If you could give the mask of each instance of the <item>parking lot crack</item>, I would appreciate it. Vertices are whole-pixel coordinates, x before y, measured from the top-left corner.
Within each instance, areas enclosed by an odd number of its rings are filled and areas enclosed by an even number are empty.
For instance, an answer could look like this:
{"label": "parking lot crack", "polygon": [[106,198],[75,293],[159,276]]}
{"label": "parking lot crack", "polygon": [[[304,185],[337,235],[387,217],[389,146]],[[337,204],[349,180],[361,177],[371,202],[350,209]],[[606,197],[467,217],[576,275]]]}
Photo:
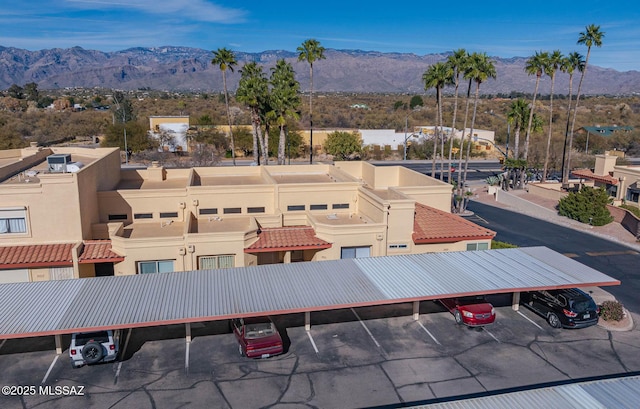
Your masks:
{"label": "parking lot crack", "polygon": [[628,371],[629,373],[629,369],[625,364],[619,355],[616,349],[615,343],[613,337],[612,331],[608,331],[608,336],[611,349],[612,353],[614,354],[615,358],[617,361],[627,373]]}

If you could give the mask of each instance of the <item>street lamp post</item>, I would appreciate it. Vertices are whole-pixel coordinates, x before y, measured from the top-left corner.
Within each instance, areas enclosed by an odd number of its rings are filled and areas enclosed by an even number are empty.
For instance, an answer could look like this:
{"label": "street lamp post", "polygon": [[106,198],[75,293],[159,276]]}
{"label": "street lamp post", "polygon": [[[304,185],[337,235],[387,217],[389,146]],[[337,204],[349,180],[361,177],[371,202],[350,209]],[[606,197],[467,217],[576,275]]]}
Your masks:
{"label": "street lamp post", "polygon": [[118,109],[122,111],[123,135],[124,133],[124,143],[125,161],[125,165],[128,165],[128,150],[127,143],[126,122],[126,113],[124,108],[123,106],[121,110],[121,106],[114,94],[114,100]]}

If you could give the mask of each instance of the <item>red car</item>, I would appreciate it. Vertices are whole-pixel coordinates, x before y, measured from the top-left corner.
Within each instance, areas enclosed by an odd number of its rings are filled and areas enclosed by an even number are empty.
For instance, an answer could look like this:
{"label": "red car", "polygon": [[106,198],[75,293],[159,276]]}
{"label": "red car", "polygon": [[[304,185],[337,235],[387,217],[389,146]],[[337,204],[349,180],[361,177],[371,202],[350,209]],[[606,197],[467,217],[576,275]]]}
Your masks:
{"label": "red car", "polygon": [[269,317],[253,317],[252,318],[234,319],[231,322],[232,329],[239,343],[239,352],[241,356],[245,356],[251,358],[266,358],[283,353],[283,344],[282,339],[276,327]]}
{"label": "red car", "polygon": [[484,296],[470,296],[464,297],[441,299],[438,301],[452,313],[457,324],[461,325],[463,324],[468,326],[477,327],[492,324],[495,320],[495,310],[491,303],[487,302]]}

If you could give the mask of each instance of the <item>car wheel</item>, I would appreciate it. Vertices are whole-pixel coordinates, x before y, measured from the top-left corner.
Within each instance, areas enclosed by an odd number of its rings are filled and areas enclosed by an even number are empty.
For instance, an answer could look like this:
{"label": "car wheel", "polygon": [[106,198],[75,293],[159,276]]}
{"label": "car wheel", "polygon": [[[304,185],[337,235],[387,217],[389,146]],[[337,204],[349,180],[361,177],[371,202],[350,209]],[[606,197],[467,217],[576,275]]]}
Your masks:
{"label": "car wheel", "polygon": [[242,358],[243,356],[244,358],[245,354],[243,350],[242,345],[239,344],[238,346],[239,348],[239,353]]}
{"label": "car wheel", "polygon": [[99,362],[103,357],[102,345],[99,343],[94,341],[90,341],[83,347],[82,352],[82,356],[86,363],[91,364]]}
{"label": "car wheel", "polygon": [[559,318],[558,317],[555,313],[550,313],[547,318],[547,320],[550,326],[554,328],[560,328],[563,326],[562,325]]}
{"label": "car wheel", "polygon": [[455,321],[458,325],[462,325],[463,323],[462,316],[460,312],[461,311],[456,310],[455,312],[454,310],[454,315]]}

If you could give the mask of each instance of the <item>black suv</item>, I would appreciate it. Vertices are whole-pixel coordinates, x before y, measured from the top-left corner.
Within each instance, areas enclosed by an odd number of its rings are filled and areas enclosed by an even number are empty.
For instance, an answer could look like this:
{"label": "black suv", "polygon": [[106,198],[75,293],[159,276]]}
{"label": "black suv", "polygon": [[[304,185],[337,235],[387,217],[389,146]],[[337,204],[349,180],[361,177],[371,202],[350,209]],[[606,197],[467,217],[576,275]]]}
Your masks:
{"label": "black suv", "polygon": [[547,290],[530,292],[522,294],[522,301],[525,306],[546,319],[550,326],[557,328],[583,328],[597,324],[599,317],[599,309],[591,297],[584,292],[576,288],[569,289]]}

